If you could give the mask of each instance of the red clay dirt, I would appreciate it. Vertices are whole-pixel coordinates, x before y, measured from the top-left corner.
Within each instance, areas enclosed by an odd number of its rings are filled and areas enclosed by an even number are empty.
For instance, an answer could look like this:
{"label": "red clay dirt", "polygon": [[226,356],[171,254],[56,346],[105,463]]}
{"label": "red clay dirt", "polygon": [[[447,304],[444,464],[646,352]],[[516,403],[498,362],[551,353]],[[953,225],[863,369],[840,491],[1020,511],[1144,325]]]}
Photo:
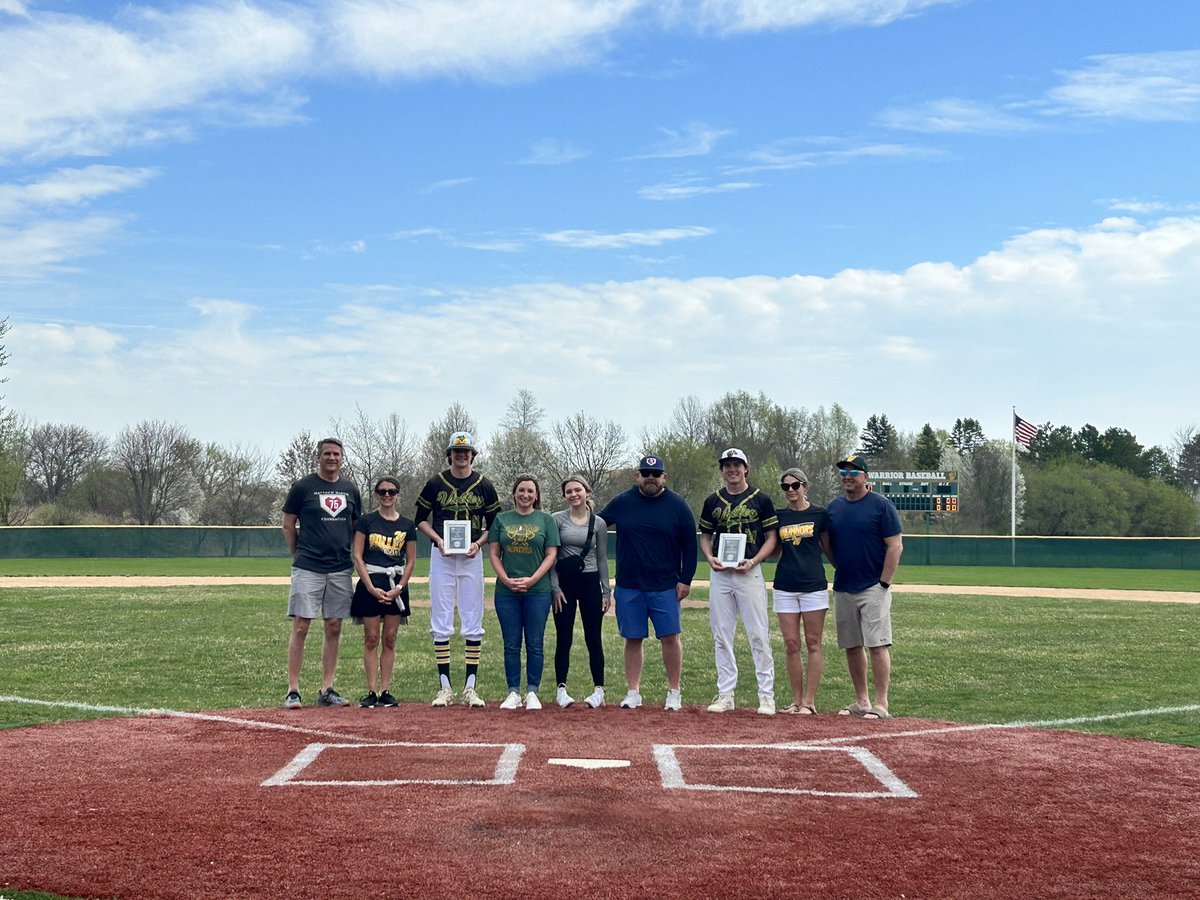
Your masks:
{"label": "red clay dirt", "polygon": [[[1200,750],[1143,741],[1025,728],[956,730],[946,723],[911,719],[871,722],[836,716],[763,718],[744,710],[718,716],[694,707],[673,715],[658,709],[437,710],[408,704],[393,710],[236,710],[227,715],[326,733],[268,730],[224,722],[166,717],[100,720],[0,731],[0,764],[6,777],[0,807],[0,887],[119,898],[443,896],[736,897],[1172,897],[1195,896],[1200,875],[1194,836],[1200,832]],[[291,781],[489,780],[495,775],[501,747],[365,747],[385,742],[524,744],[512,784],[265,784],[313,743],[357,745],[323,750],[306,768],[296,764]],[[665,788],[653,748],[669,744],[684,782],[726,788],[839,792],[844,795]],[[629,760],[628,768],[579,769],[548,764],[561,757]],[[696,744],[776,744],[811,740],[810,749],[684,748]]]}

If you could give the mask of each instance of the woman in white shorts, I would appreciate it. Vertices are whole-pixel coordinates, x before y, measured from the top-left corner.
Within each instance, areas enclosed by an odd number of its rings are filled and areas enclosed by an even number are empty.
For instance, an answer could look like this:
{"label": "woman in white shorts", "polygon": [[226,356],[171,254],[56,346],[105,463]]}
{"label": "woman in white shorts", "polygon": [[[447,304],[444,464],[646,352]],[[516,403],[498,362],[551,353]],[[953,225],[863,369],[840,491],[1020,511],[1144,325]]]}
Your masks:
{"label": "woman in white shorts", "polygon": [[[815,697],[823,672],[822,638],[825,619],[829,607],[828,584],[822,560],[821,537],[827,526],[826,508],[811,504],[807,498],[807,477],[799,468],[790,468],[782,473],[780,484],[788,503],[788,507],[777,510],[779,558],[773,585],[774,604],[786,650],[786,667],[794,701],[782,712],[803,715],[816,715]],[[805,684],[802,654],[802,633],[808,661],[808,678]]]}

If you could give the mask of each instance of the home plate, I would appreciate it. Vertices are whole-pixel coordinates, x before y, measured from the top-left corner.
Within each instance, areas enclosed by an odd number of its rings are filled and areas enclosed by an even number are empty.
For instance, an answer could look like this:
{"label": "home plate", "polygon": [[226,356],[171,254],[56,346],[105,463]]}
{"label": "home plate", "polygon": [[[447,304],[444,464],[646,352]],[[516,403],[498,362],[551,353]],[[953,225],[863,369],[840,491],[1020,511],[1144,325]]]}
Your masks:
{"label": "home plate", "polygon": [[622,759],[571,758],[548,758],[548,764],[587,769],[621,768],[630,766],[630,761]]}

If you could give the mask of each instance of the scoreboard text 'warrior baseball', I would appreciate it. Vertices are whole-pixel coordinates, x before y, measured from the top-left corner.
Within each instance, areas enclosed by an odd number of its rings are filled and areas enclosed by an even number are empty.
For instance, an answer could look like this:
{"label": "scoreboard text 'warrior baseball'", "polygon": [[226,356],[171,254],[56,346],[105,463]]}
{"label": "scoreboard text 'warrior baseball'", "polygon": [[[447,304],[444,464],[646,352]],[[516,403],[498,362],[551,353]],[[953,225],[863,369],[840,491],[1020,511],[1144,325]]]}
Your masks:
{"label": "scoreboard text 'warrior baseball'", "polygon": [[871,473],[872,489],[893,503],[898,511],[912,511],[945,513],[958,511],[958,480],[956,471],[883,471]]}

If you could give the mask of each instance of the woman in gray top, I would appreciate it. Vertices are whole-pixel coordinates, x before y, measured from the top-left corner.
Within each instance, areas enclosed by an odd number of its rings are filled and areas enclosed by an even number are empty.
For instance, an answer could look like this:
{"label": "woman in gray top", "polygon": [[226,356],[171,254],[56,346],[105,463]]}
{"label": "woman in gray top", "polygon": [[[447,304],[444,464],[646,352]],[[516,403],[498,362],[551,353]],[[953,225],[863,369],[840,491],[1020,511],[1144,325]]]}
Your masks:
{"label": "woman in gray top", "polygon": [[555,674],[557,686],[556,701],[563,708],[575,703],[566,688],[577,606],[582,620],[594,689],[584,701],[591,708],[603,707],[605,698],[604,658],[601,634],[602,620],[612,604],[607,554],[607,526],[603,519],[595,515],[590,486],[583,476],[573,473],[562,482],[562,493],[568,505],[566,509],[552,514],[558,525],[561,543],[557,564],[551,571],[551,585],[556,635]]}

